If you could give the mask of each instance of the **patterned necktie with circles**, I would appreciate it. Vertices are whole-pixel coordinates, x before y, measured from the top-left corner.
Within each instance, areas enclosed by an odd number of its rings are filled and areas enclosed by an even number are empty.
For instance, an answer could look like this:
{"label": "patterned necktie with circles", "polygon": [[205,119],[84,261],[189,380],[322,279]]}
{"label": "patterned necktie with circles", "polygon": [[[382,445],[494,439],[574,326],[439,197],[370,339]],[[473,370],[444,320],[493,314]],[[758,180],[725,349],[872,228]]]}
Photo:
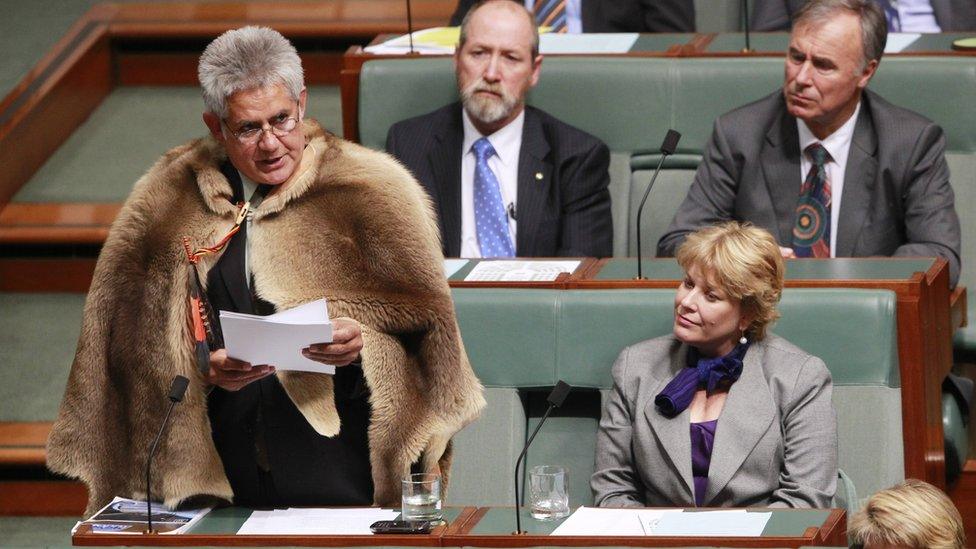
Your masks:
{"label": "patterned necktie with circles", "polygon": [[475,142],[472,147],[476,158],[474,185],[474,205],[477,236],[482,257],[502,257],[509,258],[515,256],[515,248],[511,240],[508,225],[508,215],[503,203],[497,178],[488,165],[488,159],[496,153],[490,142],[485,136]]}
{"label": "patterned necktie with circles", "polygon": [[800,195],[796,211],[796,219],[793,231],[793,249],[796,257],[830,258],[831,201],[831,187],[826,172],[825,165],[830,159],[829,152],[819,143],[813,143],[805,149],[812,162],[811,168],[801,187]]}

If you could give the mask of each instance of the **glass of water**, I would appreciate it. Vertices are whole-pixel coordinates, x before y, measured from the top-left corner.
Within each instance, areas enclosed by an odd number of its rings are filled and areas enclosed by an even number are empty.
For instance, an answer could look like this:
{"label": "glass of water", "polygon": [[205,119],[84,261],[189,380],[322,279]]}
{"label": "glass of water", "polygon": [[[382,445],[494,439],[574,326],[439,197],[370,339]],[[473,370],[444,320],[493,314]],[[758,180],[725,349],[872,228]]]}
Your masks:
{"label": "glass of water", "polygon": [[561,466],[553,466],[541,465],[530,468],[530,512],[532,517],[541,520],[553,520],[569,516],[569,502],[567,486],[567,473],[565,468]]}
{"label": "glass of water", "polygon": [[402,479],[402,521],[420,521],[424,520],[439,521],[442,517],[441,488],[441,478],[439,474],[433,473],[416,473],[408,475]]}

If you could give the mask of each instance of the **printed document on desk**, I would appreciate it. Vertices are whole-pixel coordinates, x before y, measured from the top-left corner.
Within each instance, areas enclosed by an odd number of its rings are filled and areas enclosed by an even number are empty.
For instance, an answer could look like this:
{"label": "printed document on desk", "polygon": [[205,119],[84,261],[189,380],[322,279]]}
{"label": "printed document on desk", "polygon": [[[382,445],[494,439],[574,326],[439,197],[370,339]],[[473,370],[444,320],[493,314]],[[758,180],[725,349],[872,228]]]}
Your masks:
{"label": "printed document on desk", "polygon": [[561,272],[573,273],[582,262],[578,260],[563,261],[535,260],[485,260],[478,263],[465,278],[465,281],[507,281],[511,282],[526,281],[554,281]]}
{"label": "printed document on desk", "polygon": [[401,513],[397,510],[367,507],[365,508],[301,508],[279,509],[268,511],[254,511],[236,534],[241,535],[372,535],[370,525],[376,521],[387,520],[395,520]]}
{"label": "printed document on desk", "polygon": [[693,536],[708,537],[757,537],[761,535],[770,517],[771,512],[749,512],[743,509],[696,511],[685,512],[680,509],[603,508],[581,507],[552,532],[552,536],[658,536],[681,537]]}
{"label": "printed document on desk", "polygon": [[580,507],[558,527],[552,532],[551,536],[641,536],[648,535],[650,530],[667,514],[682,514],[682,509],[599,508],[591,507]]}
{"label": "printed document on desk", "polygon": [[336,366],[319,363],[304,357],[301,353],[302,349],[314,343],[332,342],[332,326],[328,316],[326,299],[320,299],[303,305],[268,316],[251,315],[220,310],[220,323],[228,356],[257,365],[271,364],[280,370],[293,370],[333,374]]}

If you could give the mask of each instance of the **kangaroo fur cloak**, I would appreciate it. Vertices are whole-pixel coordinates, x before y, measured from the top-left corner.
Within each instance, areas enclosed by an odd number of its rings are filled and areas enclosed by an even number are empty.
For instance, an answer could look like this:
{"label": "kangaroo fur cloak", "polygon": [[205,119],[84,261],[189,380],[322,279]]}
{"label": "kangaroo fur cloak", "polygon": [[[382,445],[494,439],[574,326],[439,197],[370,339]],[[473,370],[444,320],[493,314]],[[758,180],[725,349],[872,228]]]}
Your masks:
{"label": "kangaroo fur cloak", "polygon": [[[308,144],[296,176],[268,196],[256,210],[249,231],[249,260],[256,293],[281,311],[325,296],[331,315],[358,319],[363,329],[362,369],[371,391],[372,415],[368,434],[375,504],[399,506],[401,477],[418,461],[425,472],[439,466],[446,484],[450,463],[452,435],[478,416],[486,401],[464,351],[444,271],[437,226],[428,198],[409,173],[389,156],[334,137],[309,120],[304,127]],[[219,170],[227,156],[219,142],[208,136],[170,150],[138,181],[113,224],[98,261],[85,307],[81,334],[65,394],[46,449],[50,470],[83,480],[90,492],[86,517],[109,502],[113,496],[144,497],[144,469],[149,448],[162,419],[171,380],[176,373],[191,379],[184,401],[176,407],[153,464],[153,494],[171,507],[197,494],[232,500],[233,495],[210,434],[205,383],[194,358],[188,300],[190,265],[181,239],[187,236],[194,246],[210,246],[230,231],[238,208],[230,202],[231,186]],[[309,423],[323,436],[334,436],[340,429],[331,375],[279,370],[275,375]],[[202,282],[220,255],[204,256],[197,266]]]}

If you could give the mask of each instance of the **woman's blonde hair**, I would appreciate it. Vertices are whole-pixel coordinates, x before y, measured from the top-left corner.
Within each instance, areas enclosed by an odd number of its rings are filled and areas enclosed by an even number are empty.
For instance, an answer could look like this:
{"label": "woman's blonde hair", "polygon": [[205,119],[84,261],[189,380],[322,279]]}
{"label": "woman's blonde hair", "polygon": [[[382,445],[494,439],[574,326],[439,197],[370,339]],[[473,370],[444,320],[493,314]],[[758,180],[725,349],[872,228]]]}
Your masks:
{"label": "woman's blonde hair", "polygon": [[951,549],[965,547],[965,532],[960,514],[950,499],[940,489],[920,480],[908,479],[892,488],[880,491],[870,497],[864,508],[852,517],[849,532],[855,542],[864,545],[892,545],[916,548]]}
{"label": "woman's blonde hair", "polygon": [[782,293],[785,268],[778,244],[769,232],[746,223],[727,222],[719,225],[703,229],[689,235],[676,254],[677,261],[686,272],[696,267],[710,283],[733,299],[740,301],[744,314],[752,319],[746,331],[755,341],[765,338],[767,327],[779,317],[776,307]]}

